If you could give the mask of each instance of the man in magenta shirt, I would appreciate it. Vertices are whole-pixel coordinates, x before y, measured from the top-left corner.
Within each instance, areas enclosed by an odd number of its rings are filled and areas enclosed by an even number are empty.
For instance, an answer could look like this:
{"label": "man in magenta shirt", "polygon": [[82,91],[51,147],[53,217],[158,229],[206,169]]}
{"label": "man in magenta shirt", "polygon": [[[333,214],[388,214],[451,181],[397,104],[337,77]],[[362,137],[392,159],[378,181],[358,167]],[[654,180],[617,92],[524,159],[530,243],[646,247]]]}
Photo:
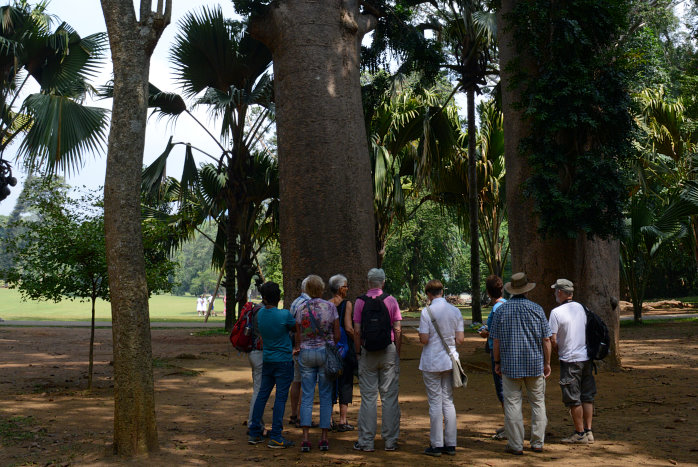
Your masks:
{"label": "man in magenta shirt", "polygon": [[374,441],[377,424],[377,397],[380,392],[382,406],[382,417],[381,436],[385,443],[385,451],[396,451],[399,434],[400,410],[398,401],[399,387],[399,359],[401,344],[401,322],[402,318],[399,306],[395,298],[383,292],[385,273],[382,269],[373,268],[368,273],[368,292],[356,300],[353,314],[355,347],[359,364],[359,382],[361,393],[361,403],[358,419],[358,440],[354,445],[354,449],[364,451],[374,451]]}

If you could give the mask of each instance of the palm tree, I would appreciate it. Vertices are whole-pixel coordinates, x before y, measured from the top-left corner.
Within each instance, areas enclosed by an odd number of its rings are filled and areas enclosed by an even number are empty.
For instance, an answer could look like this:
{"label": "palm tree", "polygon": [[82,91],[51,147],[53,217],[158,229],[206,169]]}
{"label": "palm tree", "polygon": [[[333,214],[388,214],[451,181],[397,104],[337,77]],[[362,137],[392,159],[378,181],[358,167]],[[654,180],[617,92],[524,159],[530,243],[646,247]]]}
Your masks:
{"label": "palm tree", "polygon": [[[59,171],[69,172],[77,170],[81,164],[81,154],[85,151],[100,151],[104,143],[108,110],[82,105],[86,95],[94,91],[87,82],[96,73],[106,42],[106,34],[100,33],[81,38],[67,23],[62,23],[52,31],[52,17],[46,13],[47,1],[31,7],[26,0],[16,0],[13,4],[0,7],[0,76],[0,182],[13,185],[10,163],[3,159],[5,151],[13,142],[21,140],[17,155],[31,172],[43,169],[49,174]],[[31,77],[39,86],[39,91],[21,100]],[[2,200],[8,193],[7,186],[0,186]]]}
{"label": "palm tree", "polygon": [[662,197],[649,195],[642,192],[636,194],[632,199],[626,215],[624,228],[620,242],[620,257],[621,275],[628,288],[633,306],[634,318],[637,323],[642,320],[642,307],[647,283],[653,264],[658,252],[665,243],[671,239],[680,238],[686,234],[690,216],[698,213],[698,184],[689,181],[681,192],[676,191]]}
{"label": "palm tree", "polygon": [[[475,117],[475,94],[480,92],[480,87],[486,84],[486,77],[497,73],[492,57],[495,51],[496,24],[494,11],[488,11],[484,2],[480,0],[449,0],[441,2],[432,2],[433,11],[438,28],[438,34],[450,53],[453,61],[442,65],[456,75],[458,83],[452,92],[465,91],[467,99],[468,171],[468,178],[470,185],[468,203],[470,214],[471,271],[473,295],[479,295],[480,287],[479,261],[477,181],[475,139],[476,130]],[[482,321],[480,300],[473,300],[473,321]]]}
{"label": "palm tree", "polygon": [[[189,13],[180,22],[180,33],[176,36],[171,55],[176,77],[183,90],[184,98],[151,87],[151,104],[159,114],[176,117],[187,113],[218,145],[220,155],[205,154],[216,163],[203,172],[210,174],[215,166],[216,179],[224,183],[209,201],[210,206],[224,204],[226,213],[224,237],[226,241],[225,282],[227,291],[235,290],[235,277],[248,265],[243,258],[249,258],[250,247],[249,238],[243,238],[249,231],[250,223],[255,219],[254,210],[248,209],[249,200],[254,198],[250,181],[260,169],[255,165],[262,161],[271,161],[264,148],[256,150],[272,122],[272,83],[267,71],[271,62],[271,55],[265,46],[248,35],[243,23],[225,19],[220,7],[212,9],[203,8],[197,13]],[[185,205],[197,178],[197,170],[191,146],[187,144],[184,168],[181,178],[180,202]],[[221,126],[218,139],[185,108],[184,99],[194,99],[194,105],[207,107],[211,115],[220,118]],[[164,179],[166,157],[178,143],[170,142],[163,156],[153,164],[158,170],[149,177],[151,181]],[[231,327],[236,301],[229,301],[226,316],[226,327]],[[237,289],[236,302],[244,305],[247,290]]]}

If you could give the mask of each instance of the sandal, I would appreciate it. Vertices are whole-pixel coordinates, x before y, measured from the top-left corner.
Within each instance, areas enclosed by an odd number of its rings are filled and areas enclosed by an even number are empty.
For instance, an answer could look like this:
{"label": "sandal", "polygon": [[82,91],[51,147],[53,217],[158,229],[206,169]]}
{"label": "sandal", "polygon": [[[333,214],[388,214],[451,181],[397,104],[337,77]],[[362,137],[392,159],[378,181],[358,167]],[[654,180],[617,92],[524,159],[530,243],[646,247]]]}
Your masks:
{"label": "sandal", "polygon": [[300,421],[298,416],[291,416],[289,419],[289,425],[292,425],[296,427],[296,428],[300,428]]}
{"label": "sandal", "polygon": [[348,424],[341,424],[337,425],[336,430],[339,432],[353,431],[354,430],[354,426],[347,423]]}

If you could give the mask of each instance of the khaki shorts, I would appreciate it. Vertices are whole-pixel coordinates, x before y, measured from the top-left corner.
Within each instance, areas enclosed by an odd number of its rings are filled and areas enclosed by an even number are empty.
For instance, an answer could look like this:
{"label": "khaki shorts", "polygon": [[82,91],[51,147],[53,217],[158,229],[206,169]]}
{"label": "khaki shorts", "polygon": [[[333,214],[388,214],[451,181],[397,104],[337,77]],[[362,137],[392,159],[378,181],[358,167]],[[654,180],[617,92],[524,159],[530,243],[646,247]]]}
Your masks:
{"label": "khaki shorts", "polygon": [[562,393],[562,399],[565,406],[570,407],[593,402],[596,391],[595,380],[593,374],[592,363],[590,360],[582,362],[568,362],[560,361],[560,385]]}

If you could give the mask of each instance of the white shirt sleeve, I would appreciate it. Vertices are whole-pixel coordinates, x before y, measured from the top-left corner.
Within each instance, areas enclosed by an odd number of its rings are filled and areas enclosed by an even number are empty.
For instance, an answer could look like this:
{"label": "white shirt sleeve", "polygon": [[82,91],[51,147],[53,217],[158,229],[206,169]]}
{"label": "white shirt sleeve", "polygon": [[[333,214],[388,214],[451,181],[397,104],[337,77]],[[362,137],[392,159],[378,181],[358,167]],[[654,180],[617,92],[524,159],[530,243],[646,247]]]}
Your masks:
{"label": "white shirt sleeve", "polygon": [[420,324],[418,329],[418,333],[425,334],[429,334],[430,332],[430,320],[427,312],[425,307],[421,312],[420,319]]}

